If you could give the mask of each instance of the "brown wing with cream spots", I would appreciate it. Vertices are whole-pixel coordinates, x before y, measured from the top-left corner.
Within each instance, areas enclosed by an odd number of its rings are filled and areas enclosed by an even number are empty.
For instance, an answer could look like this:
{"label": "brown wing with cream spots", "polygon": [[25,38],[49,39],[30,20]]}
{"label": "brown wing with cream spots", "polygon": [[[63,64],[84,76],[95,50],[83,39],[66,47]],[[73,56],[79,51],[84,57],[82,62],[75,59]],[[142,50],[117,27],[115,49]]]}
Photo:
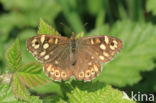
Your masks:
{"label": "brown wing with cream spots", "polygon": [[53,63],[55,62],[47,63],[45,63],[44,66],[44,71],[49,77],[55,81],[59,81],[66,80],[70,79],[70,78],[72,75],[72,69],[70,63],[70,59],[68,58],[67,57],[64,61],[62,58],[62,61],[55,63],[57,62]]}
{"label": "brown wing with cream spots", "polygon": [[80,45],[79,48],[87,48],[88,51],[87,52],[91,54],[91,56],[100,61],[101,62],[108,62],[121,50],[122,46],[122,41],[119,39],[112,36],[95,36],[93,37],[85,37],[80,39],[79,42]]}
{"label": "brown wing with cream spots", "polygon": [[[100,61],[92,57],[95,56],[87,52],[89,51],[86,51],[91,49],[87,48],[83,48],[77,52],[75,56],[76,58],[76,64],[74,65],[74,69],[73,74],[77,80],[83,80],[86,81],[84,82],[89,81],[93,79],[101,72],[101,68]],[[81,56],[78,55],[81,54]]]}
{"label": "brown wing with cream spots", "polygon": [[44,63],[44,70],[47,75],[52,79],[56,81],[66,80],[70,78],[72,74],[72,72],[70,62],[70,56],[69,58],[70,52],[69,39],[65,37],[60,36],[46,35],[39,35],[34,37],[33,37],[28,40],[27,41],[27,48],[36,58],[38,60],[43,63]]}
{"label": "brown wing with cream spots", "polygon": [[68,47],[69,43],[68,45],[68,41],[69,39],[65,37],[60,36],[46,35],[39,35],[35,36],[27,40],[27,47],[28,51],[30,51],[33,55],[33,56],[37,57],[35,58],[41,62],[45,62],[43,63],[47,62],[52,61],[59,56],[59,55],[62,51],[63,50]]}
{"label": "brown wing with cream spots", "polygon": [[59,52],[58,50],[58,55],[57,53],[55,57],[54,55],[54,59],[50,59],[53,60],[44,64],[44,70],[47,75],[52,79],[56,81],[68,80],[72,75],[72,69],[71,65],[72,66],[70,58],[70,48],[67,47],[65,48],[62,50],[61,48]]}
{"label": "brown wing with cream spots", "polygon": [[[77,58],[77,64],[75,65],[74,76],[79,80],[89,81],[96,77],[101,71],[101,67],[100,63],[103,62],[105,63],[111,61],[114,56],[121,50],[122,46],[122,41],[114,37],[110,36],[95,36],[93,37],[86,37],[80,38],[77,42],[78,46],[79,45],[77,49],[76,60]],[[81,56],[81,57],[79,56],[80,54]]]}

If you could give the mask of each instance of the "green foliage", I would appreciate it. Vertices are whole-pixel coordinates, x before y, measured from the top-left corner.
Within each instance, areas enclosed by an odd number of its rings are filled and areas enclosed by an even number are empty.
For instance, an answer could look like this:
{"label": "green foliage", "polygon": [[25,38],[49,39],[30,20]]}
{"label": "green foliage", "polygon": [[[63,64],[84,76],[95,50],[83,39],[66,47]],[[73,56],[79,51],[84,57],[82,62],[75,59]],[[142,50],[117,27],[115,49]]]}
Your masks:
{"label": "green foliage", "polygon": [[39,27],[38,34],[49,34],[56,35],[60,35],[56,30],[47,24],[41,19],[40,18],[40,23]]}
{"label": "green foliage", "polygon": [[64,16],[68,22],[72,27],[75,32],[78,33],[86,30],[84,29],[82,21],[80,16],[78,12],[76,12],[76,8],[79,8],[79,5],[75,5],[79,3],[78,2],[77,0],[70,1],[72,0],[60,0],[58,1],[63,10],[62,13],[63,11]]}
{"label": "green foliage", "polygon": [[156,1],[154,0],[147,0],[146,8],[148,12],[152,12],[153,15],[156,15],[156,5],[155,7]]}
{"label": "green foliage", "polygon": [[[100,103],[104,102],[109,103],[113,103],[117,101],[119,103],[134,103],[136,102],[127,99],[123,99],[121,98],[125,95],[121,94],[123,93],[119,91],[114,89],[110,86],[106,86],[102,88],[97,90],[98,91],[91,92],[83,90],[81,90],[78,88],[74,88],[74,90],[70,91],[72,92],[68,94],[69,99],[70,103]],[[98,83],[97,85],[99,85]],[[94,86],[93,88],[95,88]]]}
{"label": "green foliage", "polygon": [[152,80],[154,79],[152,78],[156,78],[156,74],[155,76],[156,72],[156,69],[153,69],[155,70],[145,73],[144,74],[144,81],[140,83],[134,84],[136,85],[131,86],[131,90],[134,89],[132,90],[137,92],[139,90],[143,93],[153,93],[151,92],[156,91],[156,82]]}
{"label": "green foliage", "polygon": [[15,73],[13,77],[12,88],[13,92],[16,97],[22,100],[28,100],[29,99],[29,95],[30,95],[26,89],[25,85],[24,87],[24,82],[21,81],[23,80],[18,77],[19,76],[16,72],[16,75]]}
{"label": "green foliage", "polygon": [[8,49],[7,56],[7,60],[10,67],[13,71],[16,71],[21,65],[21,57],[19,44],[19,40],[16,40],[15,42],[9,50]]}
{"label": "green foliage", "polygon": [[[58,94],[58,95],[63,97],[63,95],[60,85],[56,84],[58,83],[52,82],[50,82],[44,85],[42,85],[35,87],[31,88],[32,90],[37,92],[38,94],[42,94],[53,93],[53,92]],[[53,99],[53,95],[52,97],[50,95],[50,99],[51,98]],[[47,97],[48,97],[48,96],[47,95]],[[56,95],[56,97],[57,97],[57,96]]]}
{"label": "green foliage", "polygon": [[12,90],[11,86],[4,84],[0,84],[0,99],[1,103],[24,103],[26,102],[19,101],[15,98],[12,92]]}
{"label": "green foliage", "polygon": [[[0,69],[0,72],[5,72],[7,62],[5,60],[5,55],[4,55],[7,49],[7,48],[13,41],[17,36],[17,35],[23,37],[22,33],[29,31],[35,30],[35,29],[38,25],[38,23],[41,17],[45,19],[47,21],[55,26],[54,23],[54,21],[59,13],[61,12],[61,6],[54,0],[50,0],[45,2],[44,0],[30,0],[24,1],[12,0],[14,1],[6,0],[0,0],[0,2],[3,6],[4,11],[8,11],[4,13],[1,13],[0,20],[0,36],[1,34],[0,43],[0,47],[3,48],[0,52],[0,60],[2,69]],[[23,35],[27,38],[21,39],[22,44],[23,44],[21,48],[22,48],[21,52],[25,52],[27,50],[23,47],[25,47],[25,40],[32,36],[34,34],[36,34],[36,32],[34,33],[32,32],[25,35]],[[32,57],[27,53],[25,53],[21,54],[25,56],[30,58],[25,58],[24,61],[25,63],[32,60]],[[25,50],[23,50],[24,48]]]}
{"label": "green foliage", "polygon": [[103,84],[105,83],[100,82],[92,83],[87,83],[74,81],[70,83],[65,82],[67,83],[64,84],[64,88],[67,92],[68,90],[67,95],[68,101],[64,100],[61,99],[56,102],[57,103],[69,103],[67,102],[72,103],[102,103],[104,102],[109,103],[113,103],[117,101],[119,102],[117,103],[135,103],[135,102],[127,98],[128,99],[123,99],[124,95],[122,92],[116,89],[115,89],[108,85]]}
{"label": "green foliage", "polygon": [[[46,83],[50,81],[45,76],[41,74],[42,70],[42,65],[38,63],[30,63],[23,65],[21,65],[22,60],[21,59],[20,51],[19,40],[16,40],[14,44],[12,45],[10,49],[8,49],[7,56],[8,63],[11,68],[12,68],[13,72],[12,87],[13,92],[16,97],[22,100],[30,101],[31,102],[36,101],[35,97],[32,98],[30,95],[29,91],[28,93],[26,86],[27,87],[31,88],[39,85],[47,84]],[[38,99],[37,101],[39,101]]]}
{"label": "green foliage", "polygon": [[[2,84],[0,84],[0,95],[1,93],[0,98],[0,102],[3,103],[27,103],[27,102],[21,101],[16,98],[15,97],[13,94],[12,89],[10,85]],[[28,102],[32,103],[42,103],[42,99],[41,101],[38,97],[32,96],[30,97],[30,101]]]}
{"label": "green foliage", "polygon": [[78,34],[77,33],[76,38],[80,38],[84,36],[84,32],[82,32]]}
{"label": "green foliage", "polygon": [[[95,81],[97,80],[112,84],[116,86],[121,86],[132,85],[136,83],[142,79],[141,75],[139,74],[143,71],[148,71],[154,69],[155,65],[153,58],[156,57],[156,49],[155,47],[156,43],[155,39],[156,37],[155,33],[156,34],[155,26],[154,26],[151,24],[143,24],[145,23],[139,24],[133,23],[129,21],[121,21],[123,22],[118,22],[115,24],[114,25],[110,31],[105,32],[105,33],[114,34],[114,36],[119,37],[123,42],[123,49],[119,55],[112,61],[103,67],[103,71],[100,75]],[[95,33],[99,34],[97,30],[89,34],[95,34]],[[126,24],[128,25],[126,26],[122,26]]]}
{"label": "green foliage", "polygon": [[108,0],[95,0],[97,1],[93,0],[87,0],[87,6],[88,10],[92,15],[96,15],[97,16],[96,21],[96,25],[95,23],[96,27],[98,27],[102,26],[104,21],[105,21],[106,11],[107,8],[108,10],[108,6],[106,5],[110,5],[109,4]]}

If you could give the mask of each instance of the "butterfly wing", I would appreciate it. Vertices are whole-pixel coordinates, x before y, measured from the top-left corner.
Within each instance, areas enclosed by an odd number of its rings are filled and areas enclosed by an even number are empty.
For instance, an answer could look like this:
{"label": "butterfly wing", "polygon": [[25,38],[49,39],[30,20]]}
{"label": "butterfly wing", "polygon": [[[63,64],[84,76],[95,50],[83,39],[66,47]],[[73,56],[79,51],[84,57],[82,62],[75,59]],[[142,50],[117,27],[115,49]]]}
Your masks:
{"label": "butterfly wing", "polygon": [[70,58],[69,56],[70,52],[69,39],[65,37],[60,36],[46,35],[37,35],[39,36],[35,36],[27,40],[27,48],[33,55],[36,59],[43,63],[44,63],[44,70],[47,75],[54,80],[58,81],[65,80],[69,79],[70,78],[72,74],[70,62]]}
{"label": "butterfly wing", "polygon": [[[74,76],[79,80],[89,81],[96,77],[101,71],[101,67],[100,63],[103,62],[105,63],[111,61],[115,55],[116,54],[121,50],[122,46],[122,41],[114,37],[110,36],[95,36],[93,37],[84,37],[77,40],[77,46],[78,44],[76,55],[75,53],[76,59],[77,61],[75,65]],[[81,53],[81,57],[79,56]]]}
{"label": "butterfly wing", "polygon": [[76,46],[75,51],[76,52],[72,53],[70,42],[71,43],[69,39],[65,37],[48,35],[39,35],[29,39],[27,42],[27,47],[30,52],[36,57],[36,59],[43,63],[44,63],[44,70],[48,76],[54,80],[59,81],[68,79],[73,75],[79,80],[89,81],[96,77],[101,71],[101,67],[100,63],[103,62],[107,62],[111,60],[114,56],[116,54],[121,50],[122,46],[122,41],[114,37],[108,36],[84,37],[77,40],[76,41]]}

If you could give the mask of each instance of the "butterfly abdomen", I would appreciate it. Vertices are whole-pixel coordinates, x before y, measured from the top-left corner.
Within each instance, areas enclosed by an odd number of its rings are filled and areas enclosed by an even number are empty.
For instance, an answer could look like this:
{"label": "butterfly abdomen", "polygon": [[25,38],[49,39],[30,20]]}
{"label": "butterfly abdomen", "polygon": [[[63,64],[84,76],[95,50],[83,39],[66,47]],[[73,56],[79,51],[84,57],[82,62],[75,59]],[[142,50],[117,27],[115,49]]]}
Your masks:
{"label": "butterfly abdomen", "polygon": [[75,56],[76,50],[76,40],[75,39],[71,39],[70,42],[71,51],[70,58],[72,67],[73,66],[75,66],[76,62]]}

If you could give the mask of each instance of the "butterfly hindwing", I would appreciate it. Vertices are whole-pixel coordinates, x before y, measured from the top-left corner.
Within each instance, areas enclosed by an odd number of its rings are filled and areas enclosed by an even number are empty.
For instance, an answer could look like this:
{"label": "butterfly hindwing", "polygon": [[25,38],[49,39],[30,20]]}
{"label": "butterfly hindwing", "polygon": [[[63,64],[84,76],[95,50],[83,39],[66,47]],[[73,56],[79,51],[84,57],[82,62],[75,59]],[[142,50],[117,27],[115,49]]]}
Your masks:
{"label": "butterfly hindwing", "polygon": [[52,79],[56,81],[68,80],[72,75],[72,70],[70,65],[65,62],[65,64],[61,65],[63,64],[56,64],[52,62],[50,63],[45,63],[44,66],[44,72]]}
{"label": "butterfly hindwing", "polygon": [[[87,52],[87,48],[81,48],[83,49],[79,50],[77,54],[75,54],[77,62],[76,63],[74,67],[73,75],[74,75],[77,80],[89,81],[93,79],[101,72],[101,68],[100,61],[99,61],[95,59],[93,59],[91,54]],[[82,56],[79,56],[80,53]]]}
{"label": "butterfly hindwing", "polygon": [[70,55],[67,54],[70,54],[70,48],[67,47],[62,50],[60,49],[59,53],[58,51],[58,56],[52,56],[56,59],[51,59],[51,61],[47,63],[44,64],[44,70],[47,75],[52,79],[56,81],[68,80],[72,75],[72,69],[70,61]]}

